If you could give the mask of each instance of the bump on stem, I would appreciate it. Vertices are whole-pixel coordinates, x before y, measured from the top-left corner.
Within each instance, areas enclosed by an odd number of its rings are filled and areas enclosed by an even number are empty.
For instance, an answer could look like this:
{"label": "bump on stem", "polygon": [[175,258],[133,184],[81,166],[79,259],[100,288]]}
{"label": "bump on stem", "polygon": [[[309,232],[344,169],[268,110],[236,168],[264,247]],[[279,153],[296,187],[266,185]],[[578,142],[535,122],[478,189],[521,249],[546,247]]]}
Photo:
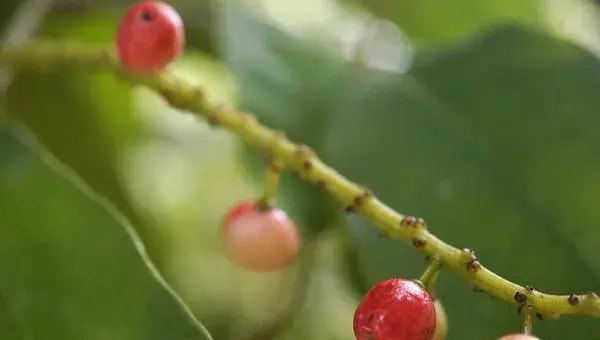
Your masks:
{"label": "bump on stem", "polygon": [[463,260],[465,263],[465,267],[467,271],[472,273],[475,272],[479,271],[482,267],[476,256],[474,251],[472,249],[464,248],[462,251],[462,256]]}
{"label": "bump on stem", "polygon": [[345,211],[349,213],[357,211],[361,209],[368,201],[374,197],[374,193],[368,189],[363,189],[361,193],[355,196],[351,203],[349,204],[345,207]]}
{"label": "bump on stem", "polygon": [[415,237],[411,240],[412,245],[416,248],[423,248],[427,244],[425,240]]}
{"label": "bump on stem", "polygon": [[422,229],[426,229],[427,227],[425,222],[424,219],[412,216],[405,216],[400,222],[401,227],[405,228]]}

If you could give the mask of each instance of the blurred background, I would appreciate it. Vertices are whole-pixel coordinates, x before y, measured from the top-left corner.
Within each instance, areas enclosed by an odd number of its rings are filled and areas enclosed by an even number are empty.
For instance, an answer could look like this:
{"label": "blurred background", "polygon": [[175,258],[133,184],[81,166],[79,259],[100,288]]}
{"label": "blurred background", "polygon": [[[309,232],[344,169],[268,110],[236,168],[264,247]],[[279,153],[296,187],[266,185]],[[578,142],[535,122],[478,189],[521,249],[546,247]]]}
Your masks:
{"label": "blurred background", "polygon": [[[244,1],[172,0],[186,22],[187,54],[169,67],[177,75],[204,88],[214,105],[246,109],[268,126],[284,130],[292,140],[310,145],[327,161],[352,180],[372,189],[387,203],[402,213],[423,216],[434,233],[455,246],[473,248],[483,264],[507,278],[554,294],[600,290],[600,133],[600,60],[600,7],[588,0],[260,0]],[[277,200],[294,217],[303,233],[303,253],[294,265],[278,274],[251,274],[229,263],[220,250],[217,235],[222,216],[234,203],[258,195],[264,166],[259,156],[225,131],[210,128],[186,113],[174,110],[147,89],[122,84],[112,76],[78,73],[36,74],[23,71],[2,84],[0,140],[0,339],[204,339],[175,301],[153,277],[136,249],[141,239],[155,265],[216,339],[352,339],[352,316],[360,297],[371,285],[390,276],[419,277],[426,262],[410,246],[380,237],[371,223],[341,213],[341,207],[291,175],[285,174]],[[0,6],[0,24],[6,39],[17,27],[36,26],[36,11],[43,14],[33,36],[111,45],[119,17],[134,1],[114,0],[3,0]],[[436,289],[449,318],[449,339],[492,339],[521,329],[522,320],[513,307],[477,292],[451,273],[442,272]],[[535,321],[534,332],[543,339],[600,339],[600,321],[591,318],[565,316],[557,320]]]}

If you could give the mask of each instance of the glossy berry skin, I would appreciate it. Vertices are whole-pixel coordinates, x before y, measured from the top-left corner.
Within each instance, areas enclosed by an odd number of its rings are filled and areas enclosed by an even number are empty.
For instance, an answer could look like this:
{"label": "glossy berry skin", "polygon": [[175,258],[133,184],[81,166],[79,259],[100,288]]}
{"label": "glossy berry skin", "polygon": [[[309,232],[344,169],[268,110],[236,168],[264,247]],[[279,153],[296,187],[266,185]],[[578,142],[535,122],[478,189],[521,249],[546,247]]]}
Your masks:
{"label": "glossy berry skin", "polygon": [[300,236],[294,223],[282,209],[272,208],[262,212],[254,201],[247,201],[239,204],[229,211],[224,220],[220,234],[221,243],[225,253],[231,261],[248,270],[259,272],[269,272],[283,269],[295,259],[300,247]]}
{"label": "glossy berry skin", "polygon": [[540,340],[540,339],[534,336],[526,334],[509,334],[511,335],[507,335],[500,338],[497,340]]}
{"label": "glossy berry skin", "polygon": [[116,42],[116,48],[117,56],[122,66],[134,73],[142,75],[149,75],[160,71],[181,54],[185,44],[185,34],[182,19],[176,10],[168,4],[160,1],[142,1],[129,8],[121,21],[117,31]]}
{"label": "glossy berry skin", "polygon": [[366,294],[356,310],[354,316],[354,333],[357,340],[433,340],[436,325],[436,313],[433,300],[429,293],[417,282],[400,278],[391,278],[377,284]]}

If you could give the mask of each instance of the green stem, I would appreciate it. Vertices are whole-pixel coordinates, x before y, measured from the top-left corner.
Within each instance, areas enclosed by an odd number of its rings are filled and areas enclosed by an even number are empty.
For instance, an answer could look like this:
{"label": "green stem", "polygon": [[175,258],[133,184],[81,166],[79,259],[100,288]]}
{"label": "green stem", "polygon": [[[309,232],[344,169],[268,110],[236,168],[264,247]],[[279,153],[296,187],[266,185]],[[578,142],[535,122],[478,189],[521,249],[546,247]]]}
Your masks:
{"label": "green stem", "polygon": [[437,257],[433,257],[429,263],[426,269],[419,280],[425,287],[429,292],[433,291],[438,274],[442,266],[440,259]]}
{"label": "green stem", "polygon": [[[28,45],[20,48],[9,49],[0,52],[0,66],[8,68],[19,68],[31,71],[52,71],[57,72],[67,69],[77,69],[88,72],[108,72],[119,76],[123,79],[137,85],[144,85],[159,94],[173,107],[193,113],[197,117],[232,132],[249,145],[267,151],[288,169],[294,171],[305,180],[324,187],[327,192],[341,203],[359,202],[357,212],[372,222],[386,234],[408,244],[412,244],[419,251],[432,257],[438,257],[443,266],[490,295],[516,306],[520,305],[515,296],[523,293],[526,288],[501,277],[483,266],[468,249],[460,249],[444,242],[427,230],[424,223],[415,223],[415,219],[398,213],[364,188],[352,182],[324,163],[307,147],[293,143],[274,130],[259,124],[251,115],[233,110],[218,110],[207,102],[202,89],[182,81],[167,72],[150,77],[137,77],[123,72],[105,48],[62,42],[49,42]],[[527,295],[527,304],[542,315],[575,314],[600,317],[600,298],[596,293],[563,295],[552,295],[534,291]]]}
{"label": "green stem", "polygon": [[259,207],[263,209],[268,209],[272,201],[276,195],[277,190],[279,183],[280,175],[282,168],[278,161],[273,159],[268,167],[263,185],[263,191],[261,196],[258,201]]}
{"label": "green stem", "polygon": [[524,319],[524,325],[523,329],[525,334],[530,334],[532,333],[533,315],[533,310],[530,306],[525,308]]}

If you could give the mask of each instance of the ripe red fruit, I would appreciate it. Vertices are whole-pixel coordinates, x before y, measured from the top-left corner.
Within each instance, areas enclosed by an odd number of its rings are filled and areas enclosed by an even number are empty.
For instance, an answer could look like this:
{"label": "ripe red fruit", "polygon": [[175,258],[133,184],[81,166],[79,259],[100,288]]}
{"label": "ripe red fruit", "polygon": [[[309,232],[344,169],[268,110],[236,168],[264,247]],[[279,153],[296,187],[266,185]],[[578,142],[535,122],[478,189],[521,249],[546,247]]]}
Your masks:
{"label": "ripe red fruit", "polygon": [[436,326],[436,312],[433,299],[423,286],[414,281],[400,278],[393,278],[381,282],[374,286],[365,296],[356,310],[354,316],[354,333],[357,340],[429,340],[433,338]]}
{"label": "ripe red fruit", "polygon": [[525,334],[509,334],[511,335],[507,335],[500,338],[497,340],[538,340],[540,339],[536,337],[531,335]]}
{"label": "ripe red fruit", "polygon": [[116,44],[117,56],[124,67],[137,74],[152,74],[161,70],[182,53],[185,43],[185,37],[182,19],[176,10],[168,4],[160,1],[142,1],[129,8],[121,21],[117,31]]}
{"label": "ripe red fruit", "polygon": [[294,259],[298,252],[300,244],[300,236],[294,223],[282,209],[272,208],[262,212],[254,201],[247,201],[239,204],[229,211],[224,220],[220,235],[222,246],[226,254],[231,261],[247,269],[262,272],[272,271],[281,269],[290,263]]}

